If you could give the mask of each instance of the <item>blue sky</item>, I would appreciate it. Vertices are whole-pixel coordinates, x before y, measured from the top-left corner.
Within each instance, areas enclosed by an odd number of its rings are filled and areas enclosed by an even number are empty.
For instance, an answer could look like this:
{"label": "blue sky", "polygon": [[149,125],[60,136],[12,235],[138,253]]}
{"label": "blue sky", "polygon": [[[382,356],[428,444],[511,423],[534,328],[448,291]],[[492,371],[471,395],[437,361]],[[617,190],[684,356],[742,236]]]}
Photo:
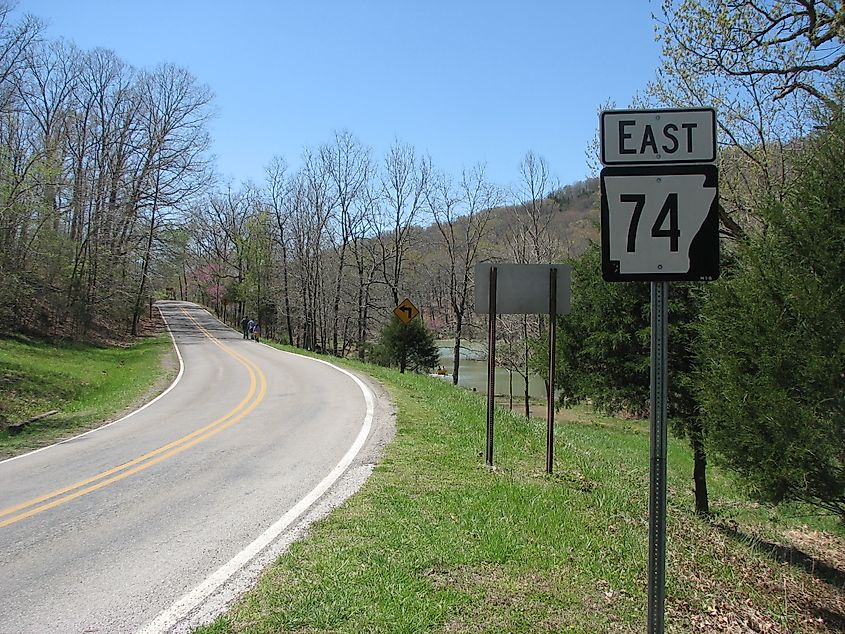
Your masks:
{"label": "blue sky", "polygon": [[269,160],[276,154],[296,168],[303,149],[330,140],[334,130],[349,129],[380,158],[396,138],[430,155],[437,168],[456,174],[464,167],[485,162],[489,177],[503,186],[517,181],[519,161],[529,149],[545,157],[556,180],[565,185],[588,176],[585,152],[597,126],[596,107],[609,98],[622,108],[654,77],[659,57],[651,16],[656,4],[645,0],[607,0],[589,3],[569,0],[459,1],[306,0],[297,2],[260,0],[22,0],[17,8],[46,20],[48,38],[67,38],[83,48],[110,47],[126,62],[142,68],[169,61],[184,67],[214,91],[217,114],[210,129],[219,173],[235,185],[249,179],[260,183]]}

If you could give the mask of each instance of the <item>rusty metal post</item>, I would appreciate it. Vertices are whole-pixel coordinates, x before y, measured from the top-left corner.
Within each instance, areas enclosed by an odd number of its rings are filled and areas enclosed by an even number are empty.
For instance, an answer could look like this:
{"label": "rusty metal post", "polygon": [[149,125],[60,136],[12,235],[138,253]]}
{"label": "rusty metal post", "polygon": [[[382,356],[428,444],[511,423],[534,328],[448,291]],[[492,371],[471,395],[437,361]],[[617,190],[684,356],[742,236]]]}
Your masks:
{"label": "rusty metal post", "polygon": [[494,419],[495,377],[495,355],[496,333],[496,300],[497,278],[497,267],[493,266],[490,270],[488,314],[488,365],[487,388],[487,424],[486,447],[486,463],[488,467],[493,467],[493,441]]}
{"label": "rusty metal post", "polygon": [[556,341],[556,316],[557,294],[557,267],[550,267],[549,274],[549,355],[547,411],[547,439],[546,472],[550,475],[553,471],[554,437],[554,417],[555,409],[554,405],[555,387]]}

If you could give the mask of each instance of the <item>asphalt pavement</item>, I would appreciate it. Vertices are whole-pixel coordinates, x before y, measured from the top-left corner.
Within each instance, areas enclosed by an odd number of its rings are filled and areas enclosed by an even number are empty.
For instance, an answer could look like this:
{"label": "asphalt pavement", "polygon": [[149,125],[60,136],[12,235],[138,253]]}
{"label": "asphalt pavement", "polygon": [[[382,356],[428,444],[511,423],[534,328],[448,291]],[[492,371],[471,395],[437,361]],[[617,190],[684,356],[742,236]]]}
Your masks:
{"label": "asphalt pavement", "polygon": [[208,621],[253,580],[262,566],[302,532],[305,524],[328,511],[362,484],[392,432],[392,413],[383,389],[368,379],[322,362],[248,341],[197,306],[186,302],[159,302],[185,367],[173,388],[148,407],[116,423],[49,448],[0,463],[0,634],[183,631],[199,619]]}

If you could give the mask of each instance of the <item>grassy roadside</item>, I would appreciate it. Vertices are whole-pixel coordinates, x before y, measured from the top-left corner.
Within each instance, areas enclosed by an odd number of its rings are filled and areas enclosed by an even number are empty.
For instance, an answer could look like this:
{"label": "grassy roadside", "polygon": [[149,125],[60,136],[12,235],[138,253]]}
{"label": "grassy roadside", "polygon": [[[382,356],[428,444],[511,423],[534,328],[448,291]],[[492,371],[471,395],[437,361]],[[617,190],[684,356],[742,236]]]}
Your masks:
{"label": "grassy roadside", "polygon": [[[257,587],[201,634],[303,632],[638,632],[645,630],[648,472],[647,423],[598,417],[586,410],[569,411],[569,421],[558,426],[554,477],[544,475],[545,425],[499,410],[496,431],[496,470],[483,467],[484,409],[481,397],[433,379],[348,363],[387,384],[398,408],[397,437],[365,486],[266,571]],[[683,441],[670,443],[667,627],[668,632],[839,632],[845,627],[845,531],[836,521],[795,506],[772,510],[748,502],[727,475],[711,470],[711,502],[718,515],[710,522],[695,517],[691,486],[692,459]]]}
{"label": "grassy roadside", "polygon": [[[0,338],[0,459],[40,447],[96,426],[104,421],[116,418],[160,392],[176,375],[175,363],[169,358],[173,353],[169,335],[161,334],[153,337],[146,337],[127,347],[100,347],[83,344],[56,343],[24,338]],[[57,414],[42,419],[27,426],[17,433],[11,433],[7,426],[52,410],[58,410]]]}

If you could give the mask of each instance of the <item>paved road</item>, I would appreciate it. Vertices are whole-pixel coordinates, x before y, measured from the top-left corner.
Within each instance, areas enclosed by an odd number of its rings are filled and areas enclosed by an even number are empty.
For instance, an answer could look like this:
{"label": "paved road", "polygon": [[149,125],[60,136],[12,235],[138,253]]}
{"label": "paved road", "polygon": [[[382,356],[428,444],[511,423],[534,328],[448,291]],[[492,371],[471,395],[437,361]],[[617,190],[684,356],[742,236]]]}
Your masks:
{"label": "paved road", "polygon": [[365,397],[366,388],[353,377],[329,365],[246,341],[201,309],[189,303],[160,302],[184,362],[184,373],[174,388],[149,407],[120,422],[56,446],[0,464],[0,633],[135,632],[154,621],[153,631],[164,631],[162,614],[233,559],[237,568],[266,543],[255,543],[260,536],[271,542],[280,517],[296,515],[348,464],[372,461],[374,433],[369,433],[374,401]]}

